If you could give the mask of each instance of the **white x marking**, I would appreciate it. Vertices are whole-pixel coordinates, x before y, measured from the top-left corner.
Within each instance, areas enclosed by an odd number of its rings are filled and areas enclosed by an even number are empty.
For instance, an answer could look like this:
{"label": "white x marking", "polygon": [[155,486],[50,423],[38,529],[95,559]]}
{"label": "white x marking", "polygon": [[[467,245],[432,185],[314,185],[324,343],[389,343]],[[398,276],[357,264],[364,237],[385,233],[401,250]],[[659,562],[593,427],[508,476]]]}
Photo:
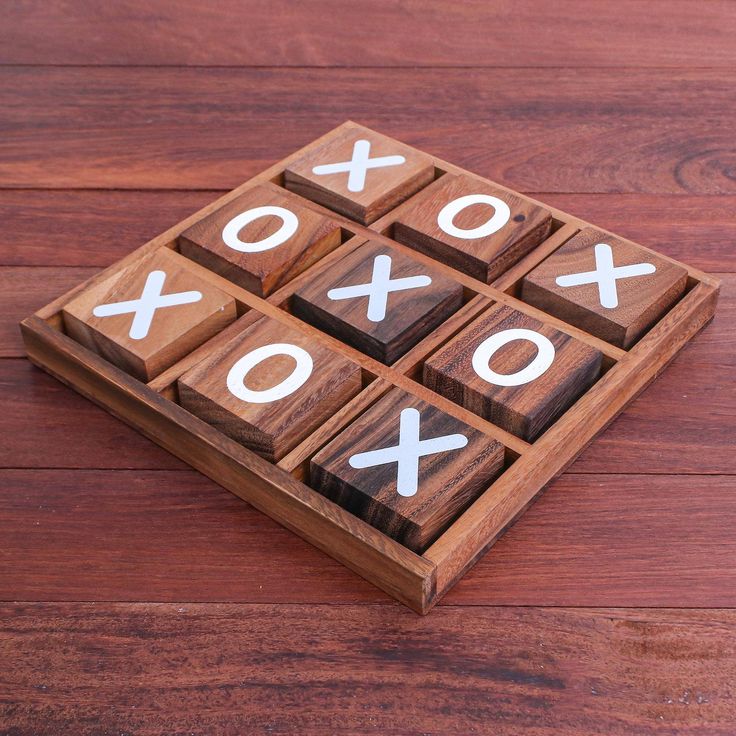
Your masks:
{"label": "white x marking", "polygon": [[419,440],[420,428],[420,412],[414,408],[406,408],[401,411],[400,418],[399,441],[397,445],[352,455],[348,461],[351,467],[361,469],[397,462],[397,494],[406,497],[416,495],[418,488],[419,461],[421,457],[462,448],[467,445],[468,439],[463,434],[451,434],[424,440]]}
{"label": "white x marking", "polygon": [[429,276],[421,275],[394,279],[390,278],[392,260],[390,256],[382,254],[375,257],[373,267],[371,282],[331,289],[327,293],[328,298],[332,300],[343,300],[358,297],[368,296],[367,318],[373,322],[380,322],[385,318],[389,293],[418,288],[430,285],[432,281]]}
{"label": "white x marking", "polygon": [[143,339],[148,335],[155,311],[159,308],[180,305],[197,302],[202,299],[202,293],[198,291],[188,291],[165,295],[161,294],[166,277],[166,272],[157,270],[149,273],[140,298],[121,302],[99,305],[93,309],[94,316],[105,317],[129,313],[135,313],[129,332],[129,338],[136,340]]}
{"label": "white x marking", "polygon": [[315,175],[324,175],[336,173],[349,172],[347,188],[352,192],[360,192],[364,189],[367,170],[369,169],[400,165],[406,162],[405,156],[397,155],[369,158],[371,145],[368,140],[360,139],[354,143],[351,161],[342,162],[315,166],[312,170]]}
{"label": "white x marking", "polygon": [[599,300],[602,307],[612,309],[618,307],[618,298],[616,282],[619,279],[651,274],[655,272],[656,268],[653,264],[645,262],[624,266],[614,267],[612,248],[607,244],[600,243],[595,246],[595,251],[596,270],[561,276],[556,279],[557,286],[568,287],[596,283],[598,284]]}

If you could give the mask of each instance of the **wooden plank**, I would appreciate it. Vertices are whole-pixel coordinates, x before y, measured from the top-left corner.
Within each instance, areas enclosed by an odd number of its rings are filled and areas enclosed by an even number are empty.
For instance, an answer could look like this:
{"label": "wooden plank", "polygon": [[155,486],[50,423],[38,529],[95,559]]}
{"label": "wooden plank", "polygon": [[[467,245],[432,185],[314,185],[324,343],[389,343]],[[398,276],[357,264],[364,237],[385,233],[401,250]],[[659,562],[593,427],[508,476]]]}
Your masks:
{"label": "wooden plank", "polygon": [[736,181],[730,176],[736,71],[644,69],[613,75],[610,70],[510,69],[499,72],[469,73],[467,69],[229,69],[0,67],[0,92],[4,101],[0,138],[0,177],[5,187],[142,188],[229,189],[343,121],[349,115],[353,119],[519,191],[736,194]]}
{"label": "wooden plank", "polygon": [[736,208],[736,200],[728,196],[658,195],[647,195],[623,193],[611,194],[579,194],[545,193],[532,196],[623,237],[640,243],[670,257],[709,272],[736,271],[736,262],[732,245],[736,240],[736,222],[732,214]]}
{"label": "wooden plank", "polygon": [[180,600],[309,603],[334,602],[389,601],[385,594],[265,515],[196,471],[105,471],[52,470],[46,471],[0,471],[4,511],[0,516],[0,528],[5,536],[3,552],[9,554],[0,570],[0,590],[4,599],[39,600]]}
{"label": "wooden plank", "polygon": [[96,273],[100,269],[83,267],[69,268],[46,267],[30,268],[20,267],[16,268],[0,267],[0,357],[22,357],[25,353],[22,343],[19,322],[27,316]]}
{"label": "wooden plank", "polygon": [[444,600],[447,604],[570,605],[734,607],[736,603],[732,576],[736,559],[736,544],[726,539],[728,529],[736,519],[733,476],[675,476],[579,474],[572,472],[554,481],[540,498],[473,569],[452,590]]}
{"label": "wooden plank", "polygon": [[58,266],[107,267],[141,245],[223,194],[219,191],[166,192],[152,191],[56,191],[0,190],[0,216],[4,224],[4,236],[0,248],[0,264],[22,266]]}
{"label": "wooden plank", "polygon": [[[346,568],[194,471],[0,470],[2,509],[0,521],[4,565],[0,568],[0,596],[5,600],[225,601],[255,603],[323,603],[386,602],[390,599]],[[736,518],[732,476],[581,475],[570,472],[551,484],[543,496],[443,600],[446,604],[650,606],[736,607],[736,542],[732,531]]]}
{"label": "wooden plank", "polygon": [[736,404],[733,389],[734,353],[726,363],[698,363],[695,355],[707,353],[697,341],[691,348],[686,348],[685,354],[674,361],[657,380],[616,419],[603,435],[582,454],[574,466],[576,472],[628,472],[632,469],[649,472],[704,473],[733,473],[736,468],[732,455],[736,436]]}
{"label": "wooden plank", "polygon": [[[220,191],[127,191],[121,190],[37,191],[0,189],[0,217],[4,224],[4,236],[0,246],[0,266],[108,266],[154,236],[221,195]],[[736,239],[736,195],[692,195],[531,193],[538,199],[690,265],[708,271],[736,271],[736,253],[731,245]]]}
{"label": "wooden plank", "polygon": [[0,716],[9,733],[21,735],[124,733],[149,734],[194,733],[345,735],[494,734],[641,736],[671,732],[684,736],[729,736],[733,733],[736,615],[733,611],[644,610],[634,609],[441,608],[424,621],[397,606],[268,606],[172,604],[17,604],[0,607],[0,653],[5,663],[0,678]]}
{"label": "wooden plank", "polygon": [[436,0],[408,6],[385,0],[365,4],[356,23],[355,10],[341,0],[322,0],[303,5],[284,1],[242,4],[236,0],[223,0],[214,14],[193,0],[157,5],[154,12],[143,0],[132,0],[111,4],[92,13],[84,2],[38,1],[8,4],[0,37],[0,63],[53,64],[303,66],[486,66],[577,67],[704,66],[733,68],[733,35],[736,31],[736,13],[729,2],[709,1],[694,5],[686,0],[674,0],[653,22],[651,4],[643,0],[622,0],[616,3],[594,2],[585,13],[574,0],[561,0],[553,5],[525,0],[512,3],[476,1],[452,4]]}
{"label": "wooden plank", "polygon": [[82,468],[91,465],[113,468],[187,468],[185,464],[55,379],[22,359],[0,361],[0,405],[4,408],[0,415],[0,457],[5,467],[23,467]]}

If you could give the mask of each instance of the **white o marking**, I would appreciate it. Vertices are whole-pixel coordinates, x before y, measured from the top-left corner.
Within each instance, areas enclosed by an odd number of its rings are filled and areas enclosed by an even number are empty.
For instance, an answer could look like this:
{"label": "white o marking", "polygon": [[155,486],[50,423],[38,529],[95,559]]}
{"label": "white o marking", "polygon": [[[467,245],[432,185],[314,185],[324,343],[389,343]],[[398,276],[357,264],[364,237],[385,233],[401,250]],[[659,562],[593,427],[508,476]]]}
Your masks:
{"label": "white o marking", "polygon": [[[523,385],[536,379],[546,372],[553,362],[555,355],[555,348],[551,341],[543,335],[530,329],[515,328],[502,331],[495,334],[483,341],[475,350],[472,360],[472,366],[477,375],[482,379],[492,384],[506,387]],[[508,343],[517,340],[526,340],[535,344],[538,350],[537,355],[524,369],[512,374],[500,374],[492,370],[489,365],[491,359],[497,350]]]}
{"label": "white o marking", "polygon": [[[297,231],[299,223],[297,216],[289,210],[278,206],[261,206],[246,211],[237,215],[226,224],[222,232],[223,242],[229,247],[239,252],[248,253],[262,252],[276,247],[287,241]],[[276,216],[282,220],[282,225],[275,233],[259,241],[251,242],[242,241],[239,237],[239,232],[246,226],[255,220],[266,216]]]}
{"label": "white o marking", "polygon": [[[437,222],[440,228],[449,235],[462,239],[473,239],[490,236],[502,228],[510,219],[510,209],[504,201],[494,196],[481,194],[472,194],[460,197],[445,205],[438,215]],[[487,204],[494,208],[494,213],[488,221],[478,227],[470,229],[461,229],[454,225],[454,218],[464,209],[475,204]]]}
{"label": "white o marking", "polygon": [[[307,381],[313,371],[313,359],[307,351],[293,344],[277,343],[260,347],[250,352],[238,360],[229,371],[227,378],[227,388],[235,397],[245,402],[262,404],[279,400],[295,392]],[[263,361],[277,355],[287,355],[293,358],[296,362],[294,369],[289,376],[271,388],[263,390],[255,390],[249,389],[244,385],[244,381],[250,370]]]}

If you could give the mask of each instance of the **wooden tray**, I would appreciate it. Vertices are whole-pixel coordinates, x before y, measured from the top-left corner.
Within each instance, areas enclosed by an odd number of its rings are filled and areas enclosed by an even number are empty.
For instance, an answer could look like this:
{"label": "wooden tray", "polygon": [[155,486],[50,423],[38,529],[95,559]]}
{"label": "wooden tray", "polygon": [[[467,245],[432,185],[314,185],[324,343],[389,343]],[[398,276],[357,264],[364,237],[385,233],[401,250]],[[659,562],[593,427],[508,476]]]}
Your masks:
{"label": "wooden tray", "polygon": [[[269,297],[261,298],[198,265],[200,275],[237,300],[239,318],[232,325],[149,382],[141,382],[66,335],[61,310],[75,295],[162,247],[177,249],[177,237],[188,227],[257,184],[283,187],[285,168],[330,133],[228,193],[20,323],[29,359],[240,497],[335,558],[419,613],[426,613],[520,515],[550,480],[563,471],[713,316],[718,296],[719,280],[687,266],[686,294],[629,350],[618,348],[518,300],[521,278],[589,223],[547,206],[553,217],[552,231],[547,239],[488,285],[393,241],[393,224],[410,200],[366,227],[306,199],[301,203],[342,223],[342,244]],[[331,501],[307,485],[309,459],[336,434],[395,385],[501,442],[505,446],[506,468],[485,492],[420,556]],[[256,320],[264,314],[305,333],[362,366],[363,387],[359,394],[274,466],[177,404],[176,380],[219,345]],[[509,305],[597,348],[603,355],[602,375],[584,395],[534,442],[528,443],[433,392],[421,384],[423,361],[494,302]],[[368,238],[384,242],[450,275],[464,286],[464,303],[461,309],[391,366],[384,365],[291,315],[291,295],[321,269],[348,254]],[[507,192],[512,191],[435,158],[435,180],[446,173],[467,175]],[[348,121],[337,130],[349,131],[357,126]]]}

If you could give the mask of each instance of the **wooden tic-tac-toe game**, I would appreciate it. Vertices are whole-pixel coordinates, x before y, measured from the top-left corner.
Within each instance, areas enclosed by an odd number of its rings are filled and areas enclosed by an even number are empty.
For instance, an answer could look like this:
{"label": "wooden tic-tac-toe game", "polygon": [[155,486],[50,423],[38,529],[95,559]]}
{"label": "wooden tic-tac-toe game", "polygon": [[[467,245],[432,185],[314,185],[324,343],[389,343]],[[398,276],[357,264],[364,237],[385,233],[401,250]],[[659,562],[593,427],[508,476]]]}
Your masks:
{"label": "wooden tic-tac-toe game", "polygon": [[536,497],[713,316],[719,287],[717,279],[354,123],[345,123],[179,224],[21,323],[29,359],[420,613],[428,611]]}

